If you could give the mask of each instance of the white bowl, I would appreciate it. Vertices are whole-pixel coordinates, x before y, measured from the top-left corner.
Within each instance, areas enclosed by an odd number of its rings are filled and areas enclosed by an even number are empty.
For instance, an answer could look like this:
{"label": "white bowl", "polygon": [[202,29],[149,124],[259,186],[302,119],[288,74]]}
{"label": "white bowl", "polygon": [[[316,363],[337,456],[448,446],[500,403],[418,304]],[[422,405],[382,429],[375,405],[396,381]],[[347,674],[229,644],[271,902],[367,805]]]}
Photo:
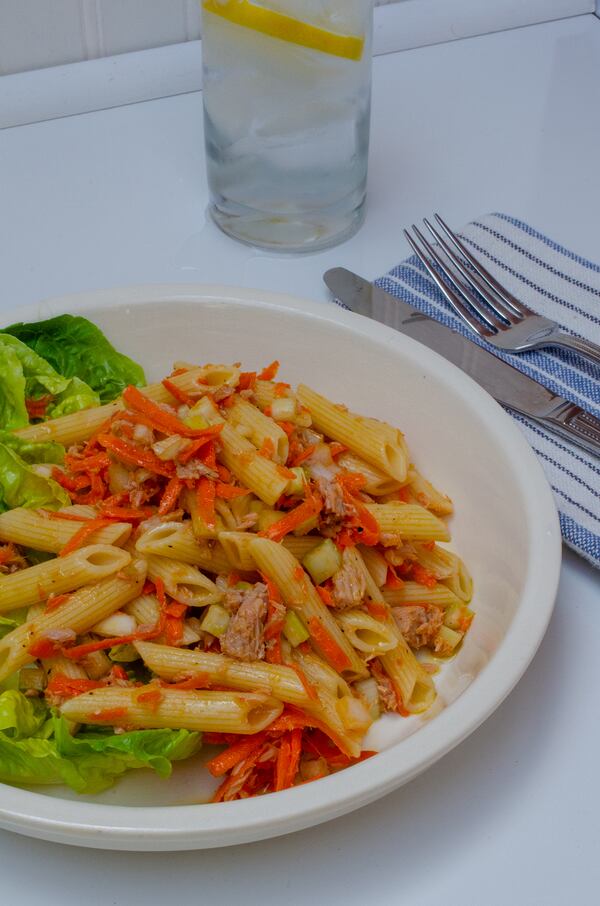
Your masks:
{"label": "white bowl", "polygon": [[224,804],[206,804],[207,780],[198,762],[177,767],[170,781],[162,781],[147,772],[137,772],[97,798],[81,798],[64,789],[37,788],[37,792],[1,785],[0,825],[8,829],[53,841],[93,847],[138,850],[182,850],[238,844],[287,833],[331,819],[370,802],[417,776],[476,729],[506,697],[528,666],[542,638],[552,611],[560,569],[561,539],[553,498],[538,462],[517,427],[489,395],[454,366],[421,345],[388,328],[330,305],[321,305],[275,294],[216,286],[176,285],[117,289],[52,300],[17,312],[19,320],[34,320],[65,312],[83,312],[101,327],[118,348],[143,364],[150,380],[167,375],[174,360],[226,362],[240,361],[250,370],[276,359],[282,362],[281,379],[294,383],[302,380],[360,412],[389,420],[404,431],[418,468],[452,497],[457,510],[452,522],[452,548],[463,557],[474,575],[476,619],[460,652],[435,679],[440,696],[432,712],[421,718],[384,717],[369,735],[369,746],[382,749],[374,758],[322,780],[273,795]]}

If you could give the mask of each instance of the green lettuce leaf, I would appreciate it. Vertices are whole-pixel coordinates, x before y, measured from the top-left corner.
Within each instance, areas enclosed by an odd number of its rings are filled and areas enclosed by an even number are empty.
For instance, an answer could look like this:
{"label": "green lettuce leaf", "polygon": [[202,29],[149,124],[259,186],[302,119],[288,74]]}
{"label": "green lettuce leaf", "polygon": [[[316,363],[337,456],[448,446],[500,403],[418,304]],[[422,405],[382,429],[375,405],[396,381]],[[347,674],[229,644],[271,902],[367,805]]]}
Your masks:
{"label": "green lettuce leaf", "polygon": [[32,442],[15,435],[8,431],[0,430],[0,443],[16,452],[23,461],[30,464],[43,463],[55,464],[59,465],[64,462],[65,450],[61,444],[53,442]]}
{"label": "green lettuce leaf", "polygon": [[187,758],[196,752],[200,745],[200,734],[182,730],[137,730],[117,735],[110,732],[85,731],[71,737],[68,723],[57,715],[50,716],[40,700],[26,698],[22,693],[11,690],[0,694],[0,781],[24,785],[47,784],[66,784],[79,793],[94,794],[112,786],[116,779],[129,769],[148,767],[163,777],[169,777],[173,762]]}
{"label": "green lettuce leaf", "polygon": [[25,399],[38,399],[49,394],[55,397],[46,410],[48,417],[52,418],[78,411],[99,404],[99,395],[77,377],[63,377],[45,360],[18,339],[6,333],[0,333],[0,428],[12,430],[29,425],[29,419],[25,403]]}
{"label": "green lettuce leaf", "polygon": [[26,507],[55,509],[71,505],[68,493],[58,483],[51,479],[37,474],[31,466],[13,449],[0,441],[0,512],[20,506]]}
{"label": "green lettuce leaf", "polygon": [[18,323],[6,329],[6,333],[16,337],[51,364],[56,371],[66,377],[78,377],[99,394],[101,402],[109,402],[115,399],[128,384],[143,386],[146,382],[142,368],[126,356],[117,352],[97,326],[81,316],[63,315],[45,321],[30,323]]}

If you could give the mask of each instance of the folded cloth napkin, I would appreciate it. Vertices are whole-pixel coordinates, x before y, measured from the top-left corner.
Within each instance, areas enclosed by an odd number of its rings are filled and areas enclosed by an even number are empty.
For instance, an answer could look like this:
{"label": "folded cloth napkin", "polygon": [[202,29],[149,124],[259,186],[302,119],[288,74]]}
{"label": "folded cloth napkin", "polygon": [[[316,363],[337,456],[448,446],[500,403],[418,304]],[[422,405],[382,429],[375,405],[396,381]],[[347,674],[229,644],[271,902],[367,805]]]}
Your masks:
{"label": "folded cloth napkin", "polygon": [[[494,213],[469,224],[461,233],[468,247],[507,289],[535,311],[552,319],[566,331],[600,343],[600,266],[573,253],[521,221],[502,213]],[[600,568],[600,461],[545,430],[531,420],[518,415],[513,415],[539,459],[554,493],[565,543]],[[560,395],[600,417],[600,367],[569,351],[546,349],[516,354],[502,352],[475,337],[477,342]],[[376,282],[380,287],[473,340],[475,336],[455,315],[417,257],[412,256]]]}

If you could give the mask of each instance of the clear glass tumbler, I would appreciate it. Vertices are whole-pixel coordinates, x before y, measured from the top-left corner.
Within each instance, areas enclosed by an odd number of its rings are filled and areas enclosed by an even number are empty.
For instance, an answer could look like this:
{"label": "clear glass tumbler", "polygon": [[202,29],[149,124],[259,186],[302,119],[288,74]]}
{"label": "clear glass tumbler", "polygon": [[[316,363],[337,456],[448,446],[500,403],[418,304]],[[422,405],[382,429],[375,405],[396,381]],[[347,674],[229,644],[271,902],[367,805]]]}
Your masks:
{"label": "clear glass tumbler", "polygon": [[334,245],[351,236],[362,223],[365,206],[370,115],[373,0],[202,0],[203,14],[204,118],[211,216],[224,232],[250,245],[290,252],[313,251]]}

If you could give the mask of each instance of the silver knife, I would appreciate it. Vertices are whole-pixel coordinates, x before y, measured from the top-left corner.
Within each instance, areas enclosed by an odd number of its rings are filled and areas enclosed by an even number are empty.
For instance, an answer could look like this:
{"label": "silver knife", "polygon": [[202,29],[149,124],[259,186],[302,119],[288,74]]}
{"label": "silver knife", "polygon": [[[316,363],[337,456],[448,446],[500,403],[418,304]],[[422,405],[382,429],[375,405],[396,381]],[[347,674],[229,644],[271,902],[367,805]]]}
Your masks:
{"label": "silver knife", "polygon": [[541,384],[459,334],[361,277],[343,268],[334,268],[324,275],[325,283],[336,298],[354,312],[378,321],[424,344],[460,368],[478,383],[503,406],[531,418],[546,428],[595,456],[600,456],[600,420],[576,405],[555,394]]}

